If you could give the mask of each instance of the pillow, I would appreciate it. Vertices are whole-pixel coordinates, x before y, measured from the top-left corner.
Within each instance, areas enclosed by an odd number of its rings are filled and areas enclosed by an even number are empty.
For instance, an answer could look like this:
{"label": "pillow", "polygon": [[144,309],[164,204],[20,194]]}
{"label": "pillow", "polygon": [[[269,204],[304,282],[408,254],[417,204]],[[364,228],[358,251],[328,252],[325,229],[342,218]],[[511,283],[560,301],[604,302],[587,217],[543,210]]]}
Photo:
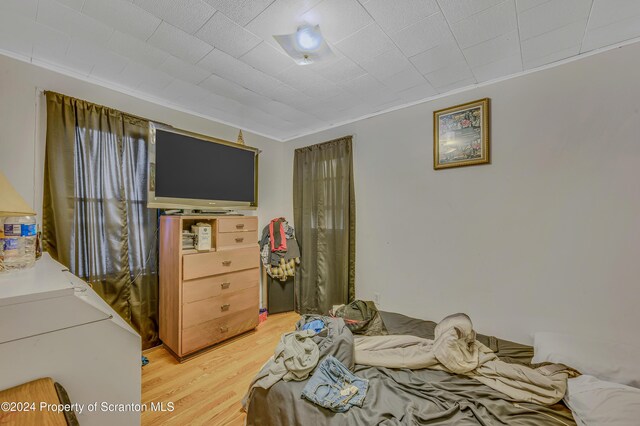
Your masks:
{"label": "pillow", "polygon": [[613,426],[637,426],[640,418],[640,389],[619,384],[600,380],[592,376],[583,375],[568,380],[567,392],[564,398],[564,402],[571,410],[578,426],[598,426],[602,425]]}
{"label": "pillow", "polygon": [[562,363],[579,371],[583,374],[595,376],[599,379],[640,388],[640,348],[628,344],[608,342],[601,339],[596,340],[579,336],[549,332],[539,332],[534,334],[534,352],[533,363],[545,362]]}

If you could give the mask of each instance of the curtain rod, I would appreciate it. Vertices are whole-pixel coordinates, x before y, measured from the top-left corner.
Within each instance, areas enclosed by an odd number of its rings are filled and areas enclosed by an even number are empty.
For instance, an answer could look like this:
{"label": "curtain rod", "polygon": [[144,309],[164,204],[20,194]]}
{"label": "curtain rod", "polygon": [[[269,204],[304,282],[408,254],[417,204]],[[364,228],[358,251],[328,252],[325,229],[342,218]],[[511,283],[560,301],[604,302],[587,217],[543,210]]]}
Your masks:
{"label": "curtain rod", "polygon": [[144,120],[150,122],[155,123],[174,128],[174,126],[155,120],[154,120],[134,114],[111,107],[96,103],[82,99],[67,95],[57,92],[44,89],[46,90],[42,90],[43,94],[51,93],[57,95],[63,96],[71,99],[88,103],[100,107],[115,110],[121,113],[137,119]]}
{"label": "curtain rod", "polygon": [[350,141],[353,139],[353,135],[347,135],[345,136],[344,136],[327,141],[315,144],[302,147],[295,149],[295,151],[300,151],[317,149],[321,148],[326,145],[330,144],[344,140],[348,140]]}

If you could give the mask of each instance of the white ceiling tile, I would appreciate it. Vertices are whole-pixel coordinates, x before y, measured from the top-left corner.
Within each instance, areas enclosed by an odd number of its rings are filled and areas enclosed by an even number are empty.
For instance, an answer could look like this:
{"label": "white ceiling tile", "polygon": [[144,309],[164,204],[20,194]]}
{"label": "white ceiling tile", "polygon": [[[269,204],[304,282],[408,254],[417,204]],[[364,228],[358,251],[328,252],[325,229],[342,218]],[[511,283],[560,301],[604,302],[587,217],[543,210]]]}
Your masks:
{"label": "white ceiling tile", "polygon": [[347,90],[370,105],[373,106],[384,104],[398,99],[397,94],[370,75],[366,74],[341,85]]}
{"label": "white ceiling tile", "polygon": [[289,34],[295,32],[298,26],[304,23],[302,15],[322,0],[276,0],[254,19],[250,23],[245,26],[246,29],[259,36],[269,43],[280,49],[280,47],[273,37],[275,35]]}
{"label": "white ceiling tile", "polygon": [[202,96],[200,96],[193,101],[192,102],[202,109],[207,108],[214,108],[217,110],[221,110],[236,114],[242,111],[243,105],[235,100],[231,99],[211,93],[206,95],[206,93]]}
{"label": "white ceiling tile", "polygon": [[186,62],[178,58],[169,55],[162,64],[157,68],[175,78],[189,83],[198,84],[211,75],[211,72],[192,64]]}
{"label": "white ceiling tile", "polygon": [[313,72],[310,68],[297,66],[289,68],[275,77],[289,86],[317,99],[325,99],[339,93],[339,87]]}
{"label": "white ceiling tile", "polygon": [[260,43],[261,39],[234,22],[221,13],[217,12],[213,16],[196,34],[197,37],[215,47],[237,58],[241,56],[249,51]]}
{"label": "white ceiling tile", "polygon": [[579,21],[530,39],[523,41],[521,46],[523,62],[530,62],[535,59],[548,56],[555,52],[561,51],[575,46],[579,46],[582,40],[587,20]]}
{"label": "white ceiling tile", "polygon": [[440,13],[436,13],[425,18],[397,32],[389,34],[393,40],[407,57],[413,56],[419,53],[441,44],[445,42],[453,40],[453,36],[448,25],[445,20],[444,16]]}
{"label": "white ceiling tile", "polygon": [[516,5],[518,13],[525,11],[529,9],[540,5],[547,2],[552,1],[550,0],[516,0]]}
{"label": "white ceiling tile", "polygon": [[[149,80],[151,75],[157,72],[155,69],[142,64],[130,61],[119,75],[119,79],[122,84],[133,88],[137,88],[144,82]],[[172,79],[167,75],[166,80],[167,85]]]}
{"label": "white ceiling tile", "polygon": [[33,41],[31,32],[33,27],[36,25],[34,21],[30,19],[12,12],[4,11],[0,15],[0,49],[8,51],[21,56],[28,60],[31,56],[33,47]]}
{"label": "white ceiling tile", "polygon": [[0,3],[0,12],[4,13],[7,12],[22,16],[29,19],[36,20],[37,8],[38,0],[2,0]]}
{"label": "white ceiling tile", "polygon": [[237,100],[241,100],[249,96],[249,90],[233,82],[214,74],[208,77],[199,84],[201,86],[216,94]]}
{"label": "white ceiling tile", "polygon": [[354,107],[363,104],[362,100],[344,89],[342,92],[332,97],[320,102],[313,102],[306,106],[305,110],[312,114],[317,116],[317,114],[323,111],[343,111]]}
{"label": "white ceiling tile", "polygon": [[399,72],[380,81],[395,92],[401,92],[412,87],[419,86],[427,83],[425,79],[412,65],[409,65]]}
{"label": "white ceiling tile", "polygon": [[394,48],[394,45],[390,38],[383,32],[377,24],[372,23],[338,43],[335,45],[343,54],[357,62],[365,61],[378,55],[390,49]]}
{"label": "white ceiling tile", "polygon": [[275,91],[279,83],[276,79],[217,49],[215,49],[204,58],[198,65],[208,70],[221,77],[225,78],[253,91],[266,96],[272,95]]}
{"label": "white ceiling tile", "polygon": [[423,18],[439,12],[439,7],[435,0],[370,0],[365,5],[365,7],[381,27],[388,32],[396,32],[419,21]]}
{"label": "white ceiling tile", "polygon": [[438,94],[437,90],[430,84],[430,83],[426,82],[418,86],[412,87],[398,93],[400,98],[408,102],[414,102],[420,100],[426,99]]}
{"label": "white ceiling tile", "polygon": [[206,89],[180,80],[175,79],[170,82],[171,83],[160,92],[165,99],[171,100],[171,103],[180,104],[187,100],[191,102],[198,102],[211,94]]}
{"label": "white ceiling tile", "polygon": [[474,86],[476,83],[475,78],[472,77],[461,80],[442,86],[437,89],[441,94],[467,87]]}
{"label": "white ceiling tile", "polygon": [[134,0],[135,4],[150,12],[154,15],[161,18],[165,21],[191,34],[195,33],[215,13],[215,9],[203,0],[182,0],[178,1],[172,0]]}
{"label": "white ceiling tile", "polygon": [[335,83],[339,83],[353,79],[365,74],[367,72],[350,59],[343,56],[344,57],[337,58],[332,61],[321,62],[309,65],[309,68],[323,77]]}
{"label": "white ceiling tile", "polygon": [[238,24],[244,26],[256,17],[275,0],[204,0],[217,10],[221,12]]}
{"label": "white ceiling tile", "polygon": [[159,92],[168,86],[174,79],[167,74],[158,70],[152,69],[147,75],[147,76],[143,81],[137,88],[136,90],[140,91],[147,94],[153,95]]}
{"label": "white ceiling tile", "polygon": [[397,48],[393,48],[373,58],[361,62],[360,65],[371,75],[381,81],[407,68],[410,64],[408,60]]}
{"label": "white ceiling tile", "polygon": [[96,47],[93,43],[77,38],[73,38],[67,52],[67,59],[94,65],[92,69],[91,73],[97,76],[104,77],[111,77],[121,72],[129,62],[129,59],[101,47]]}
{"label": "white ceiling tile", "polygon": [[580,46],[576,45],[565,49],[559,50],[555,50],[551,53],[546,55],[529,58],[523,58],[523,67],[527,70],[539,67],[547,64],[565,59],[576,55],[580,53]]}
{"label": "white ceiling tile", "polygon": [[109,39],[107,46],[112,51],[137,62],[144,64],[151,67],[156,67],[162,63],[169,55],[169,54],[147,43],[127,34],[122,33],[116,30]]}
{"label": "white ceiling tile", "polygon": [[262,42],[250,51],[241,57],[240,60],[257,69],[265,73],[273,76],[293,66],[297,66],[292,58],[282,53],[274,47],[266,42]]}
{"label": "white ceiling tile", "polygon": [[487,64],[515,55],[520,56],[520,44],[517,31],[513,31],[481,43],[472,46],[463,50],[463,53],[467,60],[469,66],[473,68],[479,66]]}
{"label": "white ceiling tile", "polygon": [[85,0],[57,0],[58,2],[63,4],[80,12],[82,8]]}
{"label": "white ceiling tile", "polygon": [[509,0],[470,16],[460,21],[451,24],[452,30],[461,48],[465,48],[482,42],[517,29],[517,22],[514,3],[514,0]]}
{"label": "white ceiling tile", "polygon": [[324,0],[312,9],[305,13],[301,18],[306,22],[312,25],[320,25],[321,32],[324,37],[331,42],[337,42],[352,34],[367,25],[374,21],[357,0]]}
{"label": "white ceiling tile", "polygon": [[640,16],[640,1],[634,0],[594,0],[590,17],[588,30],[592,30],[601,27],[610,25],[633,17]]}
{"label": "white ceiling tile", "polygon": [[148,40],[150,44],[171,54],[192,63],[196,63],[213,50],[213,47],[207,43],[163,21],[156,31]]}
{"label": "white ceiling tile", "polygon": [[611,45],[634,38],[640,37],[640,16],[632,16],[628,18],[609,25],[596,28],[591,30],[587,30],[582,47],[581,51],[584,52]]}
{"label": "white ceiling tile", "polygon": [[161,23],[161,19],[142,9],[127,0],[86,0],[82,9],[82,13],[87,15],[112,27],[117,30],[143,40],[148,39],[158,27]]}
{"label": "white ceiling tile", "polygon": [[456,23],[475,14],[482,12],[506,0],[439,0],[439,3],[447,19],[451,23]]}
{"label": "white ceiling tile", "polygon": [[280,102],[274,101],[270,101],[267,105],[265,111],[270,114],[274,115],[280,118],[298,123],[304,123],[308,125],[318,124],[319,120],[309,114],[302,112],[297,109],[291,107]]}
{"label": "white ceiling tile", "polygon": [[[94,64],[87,62],[87,61],[68,56],[62,56],[64,57],[50,58],[52,59],[46,58],[42,60],[45,63],[54,65],[71,71],[75,74],[79,74],[85,77],[89,76],[90,73],[94,66]],[[37,64],[37,59],[34,58],[33,62]]]}
{"label": "white ceiling tile", "polygon": [[71,41],[70,37],[62,32],[41,24],[37,23],[32,26],[33,42],[33,47],[32,56],[35,58],[50,61],[48,62],[54,63],[65,57],[69,45]]}
{"label": "white ceiling tile", "polygon": [[431,83],[433,87],[440,90],[445,86],[450,85],[459,81],[466,80],[473,77],[473,74],[464,60],[452,64],[444,68],[439,69],[430,73],[426,74],[427,80]]}
{"label": "white ceiling tile", "polygon": [[276,93],[273,95],[273,99],[291,106],[296,108],[301,106],[307,105],[316,101],[311,97],[287,85],[283,84],[279,86],[278,85]]}
{"label": "white ceiling tile", "polygon": [[104,46],[114,30],[105,24],[52,0],[39,0],[37,21],[45,25],[63,32],[73,37],[81,38],[87,42],[94,42],[100,46]]}
{"label": "white ceiling tile", "polygon": [[519,51],[517,54],[498,60],[498,61],[473,67],[472,70],[477,82],[483,82],[513,74],[519,73],[523,70],[521,57]]}
{"label": "white ceiling tile", "polygon": [[421,53],[410,58],[410,60],[422,74],[427,74],[450,65],[457,62],[464,61],[465,59],[461,51],[454,40],[453,41],[440,45]]}
{"label": "white ceiling tile", "polygon": [[541,5],[519,13],[518,17],[519,21],[519,30],[520,36],[523,41],[528,39],[562,27],[571,23],[584,20],[588,18],[591,7],[591,0],[552,0]]}

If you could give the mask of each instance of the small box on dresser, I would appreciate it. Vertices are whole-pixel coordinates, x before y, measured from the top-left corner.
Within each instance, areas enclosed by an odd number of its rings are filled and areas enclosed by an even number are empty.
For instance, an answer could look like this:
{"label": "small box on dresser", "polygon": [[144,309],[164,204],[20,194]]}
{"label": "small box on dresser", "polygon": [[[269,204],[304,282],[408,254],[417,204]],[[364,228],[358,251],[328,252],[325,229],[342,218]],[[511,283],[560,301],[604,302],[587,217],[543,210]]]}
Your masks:
{"label": "small box on dresser", "polygon": [[[222,341],[255,328],[258,324],[260,264],[256,216],[161,216],[160,229],[160,254],[159,258],[160,282],[160,337],[166,347],[181,361],[185,358]],[[212,231],[212,245],[209,252],[200,252],[192,249],[182,250],[182,231],[197,222],[211,223]]]}

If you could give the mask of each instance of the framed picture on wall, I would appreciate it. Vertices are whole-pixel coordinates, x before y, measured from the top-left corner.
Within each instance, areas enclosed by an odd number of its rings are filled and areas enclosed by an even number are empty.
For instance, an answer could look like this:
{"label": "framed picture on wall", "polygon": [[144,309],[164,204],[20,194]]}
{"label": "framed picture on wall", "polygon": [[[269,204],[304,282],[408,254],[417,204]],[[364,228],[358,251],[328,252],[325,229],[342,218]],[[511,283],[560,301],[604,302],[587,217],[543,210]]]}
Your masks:
{"label": "framed picture on wall", "polygon": [[490,123],[489,119],[490,111],[490,98],[486,98],[440,110],[434,112],[434,169],[441,169],[490,163]]}

